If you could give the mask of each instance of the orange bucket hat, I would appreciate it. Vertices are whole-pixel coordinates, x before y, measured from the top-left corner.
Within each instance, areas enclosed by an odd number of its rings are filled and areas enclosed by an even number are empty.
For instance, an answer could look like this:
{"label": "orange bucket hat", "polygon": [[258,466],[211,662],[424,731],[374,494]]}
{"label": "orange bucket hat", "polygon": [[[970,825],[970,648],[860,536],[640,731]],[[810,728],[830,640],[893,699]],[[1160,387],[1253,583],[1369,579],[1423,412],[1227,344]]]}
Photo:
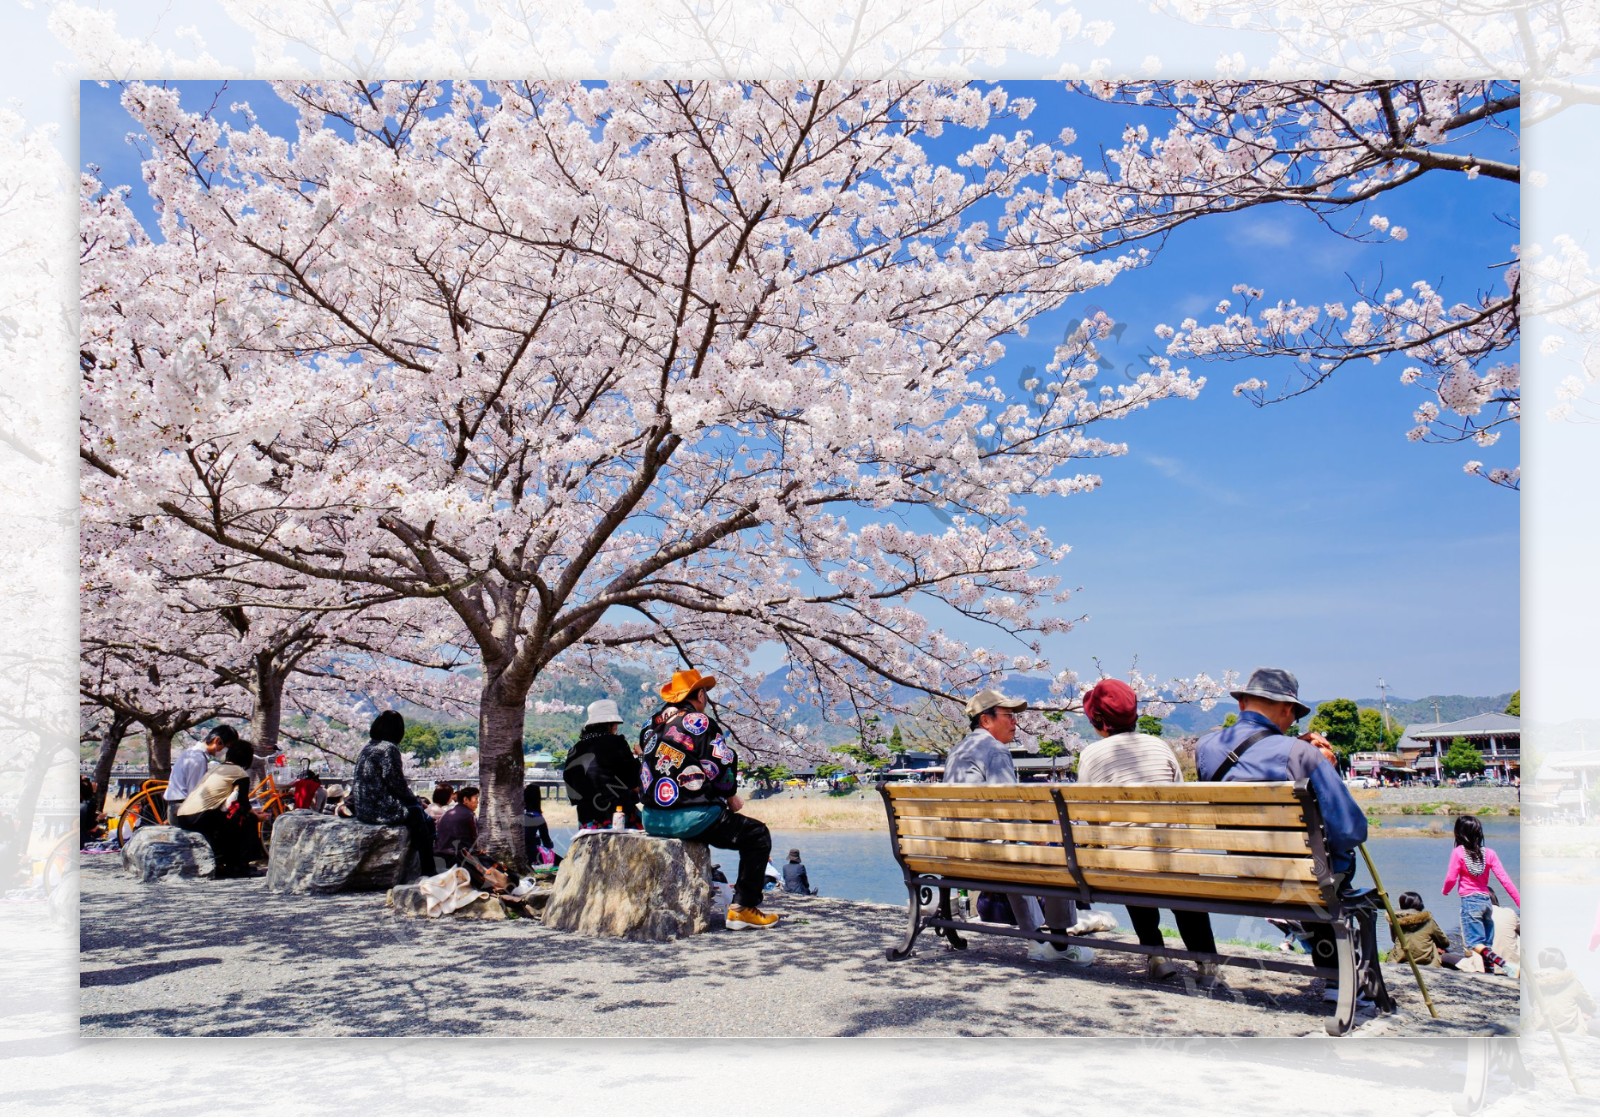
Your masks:
{"label": "orange bucket hat", "polygon": [[714,688],[718,680],[713,676],[703,676],[695,669],[675,671],[670,680],[659,689],[660,696],[668,703],[680,703],[695,692]]}

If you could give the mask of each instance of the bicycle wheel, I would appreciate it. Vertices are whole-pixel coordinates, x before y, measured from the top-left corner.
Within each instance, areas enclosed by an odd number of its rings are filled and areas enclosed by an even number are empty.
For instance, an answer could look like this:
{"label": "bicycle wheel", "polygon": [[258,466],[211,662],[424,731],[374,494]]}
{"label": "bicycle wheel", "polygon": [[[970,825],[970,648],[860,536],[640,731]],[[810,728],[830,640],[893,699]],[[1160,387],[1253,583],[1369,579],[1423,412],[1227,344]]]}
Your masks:
{"label": "bicycle wheel", "polygon": [[151,790],[147,790],[139,793],[124,807],[117,824],[116,833],[119,843],[125,847],[135,832],[140,826],[160,824],[164,818],[155,802],[155,796],[161,793]]}
{"label": "bicycle wheel", "polygon": [[43,866],[42,883],[47,895],[53,892],[60,883],[76,869],[77,847],[74,840],[78,837],[76,831],[69,831],[55,845],[45,859]]}
{"label": "bicycle wheel", "polygon": [[258,831],[263,849],[270,850],[271,836],[275,820],[289,809],[281,795],[274,794],[265,799],[260,805],[260,809],[263,813],[263,817],[258,820]]}

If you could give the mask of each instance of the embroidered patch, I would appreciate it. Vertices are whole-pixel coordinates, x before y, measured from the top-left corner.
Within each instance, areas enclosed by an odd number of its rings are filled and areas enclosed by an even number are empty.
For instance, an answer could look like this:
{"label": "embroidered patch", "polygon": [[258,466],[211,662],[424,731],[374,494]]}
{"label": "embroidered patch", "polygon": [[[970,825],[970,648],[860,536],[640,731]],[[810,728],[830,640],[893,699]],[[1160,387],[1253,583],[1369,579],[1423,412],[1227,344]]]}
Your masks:
{"label": "embroidered patch", "polygon": [[674,767],[681,764],[685,759],[685,753],[669,745],[663,744],[658,747],[657,754],[667,765]]}
{"label": "embroidered patch", "polygon": [[680,707],[673,705],[664,707],[655,721],[658,725],[669,721],[677,716],[681,711]]}
{"label": "embroidered patch", "polygon": [[694,739],[677,726],[667,726],[664,732],[667,738],[687,747],[693,747],[694,743]]}
{"label": "embroidered patch", "polygon": [[654,778],[652,769],[648,761],[641,762],[641,787],[648,787]]}
{"label": "embroidered patch", "polygon": [[658,805],[666,807],[676,802],[679,797],[679,790],[677,785],[671,778],[663,778],[657,782],[653,792],[653,798]]}
{"label": "embroidered patch", "polygon": [[710,725],[710,720],[704,713],[694,712],[683,716],[681,725],[691,734],[698,735],[705,733]]}
{"label": "embroidered patch", "polygon": [[721,771],[720,767],[714,762],[710,760],[705,760],[702,765],[706,778],[713,781],[717,778]]}
{"label": "embroidered patch", "polygon": [[679,779],[685,791],[693,792],[701,789],[707,780],[705,774],[698,765],[690,765],[682,770],[679,774]]}
{"label": "embroidered patch", "polygon": [[734,759],[733,751],[725,742],[723,737],[720,733],[711,744],[711,751],[714,757],[725,764],[731,764]]}

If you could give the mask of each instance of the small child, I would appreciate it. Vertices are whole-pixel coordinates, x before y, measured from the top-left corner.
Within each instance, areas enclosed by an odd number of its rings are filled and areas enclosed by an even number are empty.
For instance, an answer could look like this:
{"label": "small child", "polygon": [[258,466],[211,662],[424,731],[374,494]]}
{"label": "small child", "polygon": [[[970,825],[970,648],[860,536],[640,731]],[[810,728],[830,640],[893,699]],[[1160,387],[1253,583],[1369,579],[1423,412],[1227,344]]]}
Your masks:
{"label": "small child", "polygon": [[1446,951],[1450,940],[1424,906],[1420,894],[1410,890],[1398,898],[1398,929],[1390,928],[1395,935],[1395,943],[1388,957],[1388,962],[1404,962],[1406,957],[1400,941],[1402,937],[1413,961],[1420,966],[1437,965],[1454,969],[1464,956]]}
{"label": "small child", "polygon": [[1520,895],[1493,849],[1484,847],[1482,824],[1475,816],[1468,814],[1457,818],[1454,831],[1455,842],[1442,892],[1446,896],[1459,885],[1461,932],[1465,949],[1482,955],[1486,973],[1493,973],[1494,965],[1505,965],[1492,951],[1494,935],[1493,894],[1489,881],[1491,872],[1505,888],[1513,904],[1520,908]]}

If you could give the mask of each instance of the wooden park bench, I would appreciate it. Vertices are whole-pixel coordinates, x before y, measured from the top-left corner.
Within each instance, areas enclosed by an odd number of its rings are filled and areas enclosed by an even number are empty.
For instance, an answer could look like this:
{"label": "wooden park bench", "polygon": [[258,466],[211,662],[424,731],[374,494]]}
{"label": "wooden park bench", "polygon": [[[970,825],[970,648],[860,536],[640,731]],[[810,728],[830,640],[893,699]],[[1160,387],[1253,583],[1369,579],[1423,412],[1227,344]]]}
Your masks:
{"label": "wooden park bench", "polygon": [[957,948],[966,946],[960,932],[979,932],[1278,971],[1324,974],[1312,965],[1283,958],[1200,953],[1104,938],[1043,933],[962,919],[951,912],[952,889],[1016,892],[1078,901],[1081,905],[1127,904],[1331,924],[1337,947],[1339,999],[1325,1028],[1341,1036],[1353,1022],[1358,991],[1387,1013],[1395,1009],[1378,964],[1375,891],[1340,895],[1329,867],[1318,804],[1305,782],[1161,785],[881,785],[893,848],[909,893],[909,927],[903,943],[887,952],[890,961],[908,957],[921,930],[933,927]]}

